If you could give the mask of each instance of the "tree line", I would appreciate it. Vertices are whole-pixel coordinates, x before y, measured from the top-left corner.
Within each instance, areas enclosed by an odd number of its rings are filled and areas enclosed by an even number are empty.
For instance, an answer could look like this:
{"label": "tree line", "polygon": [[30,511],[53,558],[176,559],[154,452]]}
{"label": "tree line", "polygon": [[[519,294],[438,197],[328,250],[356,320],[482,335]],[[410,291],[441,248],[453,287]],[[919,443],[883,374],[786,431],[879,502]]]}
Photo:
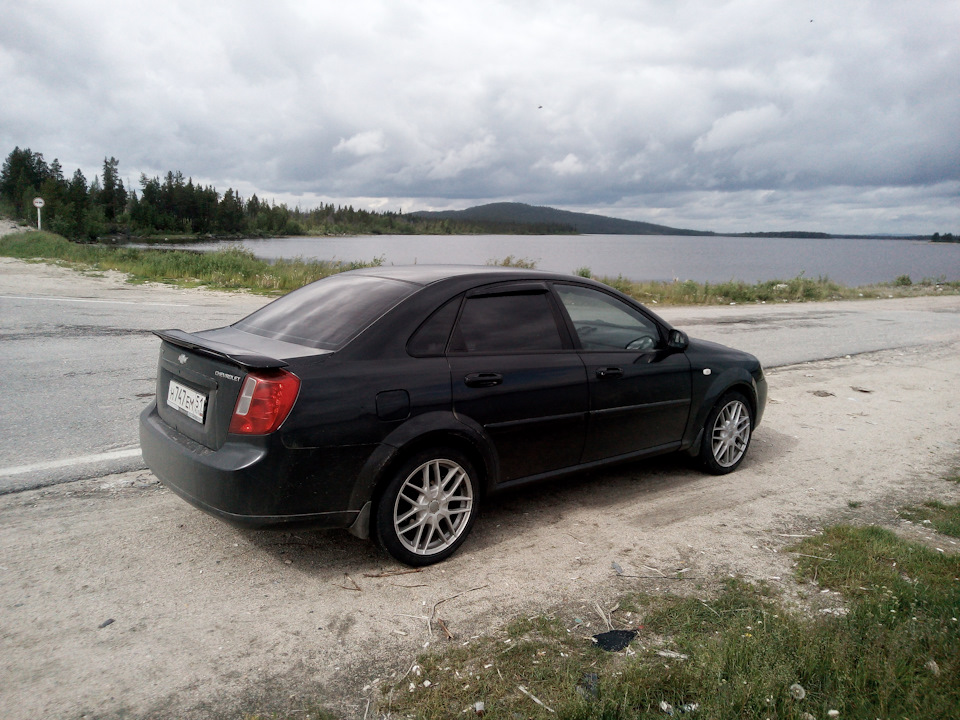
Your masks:
{"label": "tree line", "polygon": [[70,239],[88,241],[117,235],[158,238],[166,236],[263,237],[298,235],[381,234],[459,234],[482,233],[524,234],[557,234],[573,232],[571,227],[546,223],[505,223],[477,220],[436,219],[390,211],[377,212],[330,204],[307,210],[260,199],[255,194],[246,200],[232,188],[223,193],[185,177],[181,171],[170,171],[164,177],[140,175],[139,190],[127,187],[120,177],[118,159],[105,156],[102,173],[89,182],[79,168],[68,180],[57,158],[48,164],[41,153],[16,147],[6,158],[0,171],[0,213],[36,225],[33,198],[43,198],[43,227]]}

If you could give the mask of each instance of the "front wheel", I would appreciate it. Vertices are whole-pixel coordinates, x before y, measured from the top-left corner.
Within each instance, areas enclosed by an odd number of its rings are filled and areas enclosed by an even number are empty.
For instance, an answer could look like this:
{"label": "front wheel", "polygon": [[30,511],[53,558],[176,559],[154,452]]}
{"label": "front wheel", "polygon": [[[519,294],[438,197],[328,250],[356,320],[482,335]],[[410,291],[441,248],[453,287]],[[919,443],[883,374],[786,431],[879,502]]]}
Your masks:
{"label": "front wheel", "polygon": [[455,450],[444,449],[418,453],[403,463],[386,486],[377,504],[375,522],[376,536],[379,543],[389,554],[399,561],[412,566],[424,566],[444,560],[455,552],[464,541],[472,526],[479,507],[477,476],[470,459]]}
{"label": "front wheel", "polygon": [[708,415],[704,428],[699,455],[699,460],[708,472],[715,474],[724,474],[734,471],[744,459],[750,443],[753,425],[753,418],[750,404],[742,394],[735,392],[725,394]]}

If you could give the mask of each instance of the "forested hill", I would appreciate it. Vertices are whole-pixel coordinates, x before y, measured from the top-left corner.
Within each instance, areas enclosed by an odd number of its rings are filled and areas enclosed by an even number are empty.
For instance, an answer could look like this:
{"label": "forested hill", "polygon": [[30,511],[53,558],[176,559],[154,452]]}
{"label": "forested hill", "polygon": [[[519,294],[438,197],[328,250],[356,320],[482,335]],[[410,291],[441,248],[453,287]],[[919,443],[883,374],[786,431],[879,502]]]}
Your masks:
{"label": "forested hill", "polygon": [[450,220],[510,224],[528,224],[569,226],[579,233],[588,234],[674,235],[714,235],[712,232],[673,228],[666,226],[584,213],[571,212],[548,207],[534,206],[521,203],[502,202],[483,205],[457,211],[418,211],[410,214],[427,219],[446,219]]}

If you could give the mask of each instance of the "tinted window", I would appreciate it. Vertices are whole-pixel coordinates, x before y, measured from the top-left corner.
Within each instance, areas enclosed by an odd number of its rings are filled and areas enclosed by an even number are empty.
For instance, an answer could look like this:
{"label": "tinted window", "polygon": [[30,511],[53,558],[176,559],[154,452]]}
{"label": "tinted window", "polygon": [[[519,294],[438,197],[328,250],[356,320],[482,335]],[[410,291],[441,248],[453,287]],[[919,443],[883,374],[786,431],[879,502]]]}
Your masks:
{"label": "tinted window", "polygon": [[467,298],[454,337],[452,350],[464,352],[510,352],[560,350],[563,345],[547,293],[531,294],[502,295]]}
{"label": "tinted window", "polygon": [[593,289],[569,285],[556,285],[555,289],[572,321],[583,348],[589,350],[640,350],[653,349],[659,345],[660,339],[658,326],[643,314],[618,299]]}
{"label": "tinted window", "polygon": [[337,349],[401,300],[417,289],[415,285],[390,279],[344,274],[330,277],[303,287],[275,301],[235,324],[237,329],[270,338],[321,349]]}
{"label": "tinted window", "polygon": [[457,297],[444,305],[430,316],[413,335],[408,345],[408,352],[415,357],[443,356],[460,304],[460,297]]}

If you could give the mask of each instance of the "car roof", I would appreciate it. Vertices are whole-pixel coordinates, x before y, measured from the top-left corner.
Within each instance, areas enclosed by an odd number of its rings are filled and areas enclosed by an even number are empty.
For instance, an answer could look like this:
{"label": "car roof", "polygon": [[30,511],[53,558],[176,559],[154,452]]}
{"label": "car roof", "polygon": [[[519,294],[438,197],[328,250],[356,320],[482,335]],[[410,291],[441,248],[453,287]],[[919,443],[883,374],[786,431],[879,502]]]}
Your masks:
{"label": "car roof", "polygon": [[493,281],[514,279],[520,277],[530,278],[557,279],[569,278],[569,275],[516,267],[504,266],[439,265],[380,266],[348,271],[352,273],[398,280],[423,285],[429,285],[446,279],[468,279]]}

